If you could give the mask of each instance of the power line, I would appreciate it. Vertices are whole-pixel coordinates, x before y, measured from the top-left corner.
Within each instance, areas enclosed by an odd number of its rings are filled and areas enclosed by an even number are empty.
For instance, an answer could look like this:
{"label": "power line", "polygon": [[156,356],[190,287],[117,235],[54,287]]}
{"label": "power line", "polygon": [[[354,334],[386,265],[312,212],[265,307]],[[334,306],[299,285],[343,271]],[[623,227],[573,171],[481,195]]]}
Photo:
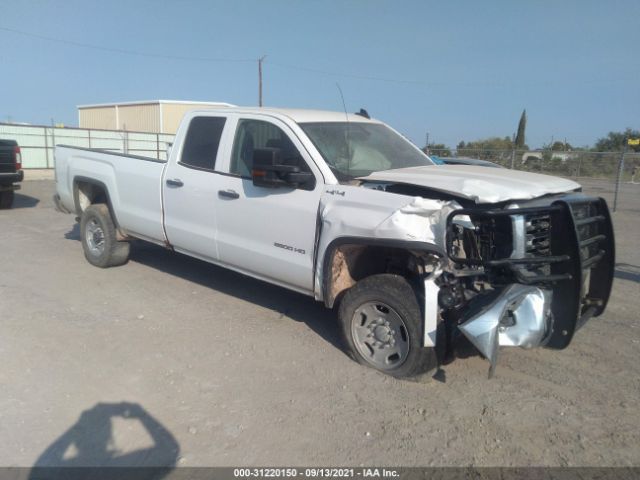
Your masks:
{"label": "power line", "polygon": [[[384,82],[413,85],[436,86],[444,86],[448,85],[467,86],[503,87],[515,84],[511,81],[491,79],[481,80],[446,80],[438,81],[406,79],[399,79],[353,74],[341,72],[334,72],[282,63],[269,61],[264,63],[281,68],[302,71],[334,77],[340,77],[364,80]],[[630,78],[574,79],[569,80],[571,85],[583,84],[587,85],[591,84],[614,83],[619,82],[636,81],[637,76],[640,71],[620,72]],[[559,80],[542,77],[539,81],[528,78],[523,78],[516,81],[517,85],[522,87],[540,85],[556,85],[565,83]],[[476,75],[468,75],[471,77]]]}
{"label": "power line", "polygon": [[[480,80],[444,80],[438,81],[381,77],[323,70],[320,69],[263,60],[262,64],[267,64],[280,68],[306,72],[333,77],[338,77],[409,85],[440,86],[452,85],[467,86],[503,87],[514,83],[509,81],[492,79]],[[253,63],[257,60],[253,58],[240,59],[205,57],[197,57],[151,53],[125,49],[114,48],[62,39],[0,26],[0,31],[8,32],[38,39],[84,48],[129,55],[174,60],[202,62],[237,63]],[[634,81],[639,71],[620,72],[630,78],[591,79],[583,78],[570,80],[571,85],[611,83]],[[517,84],[522,87],[538,85],[556,85],[560,83],[557,79],[543,77],[539,80],[528,78],[518,79]]]}
{"label": "power line", "polygon": [[[0,26],[0,31],[3,31],[25,36],[58,43],[84,48],[129,55],[156,58],[187,61],[214,62],[243,63],[254,63],[256,59],[236,59],[182,56],[161,54],[122,49],[90,44],[52,37],[16,29]],[[280,68],[302,71],[334,77],[350,78],[364,80],[403,84],[426,85],[434,86],[451,84],[452,82],[443,81],[438,82],[419,80],[408,80],[335,72],[269,61],[264,61],[261,63],[271,65]],[[479,82],[470,82],[476,84]]]}
{"label": "power line", "polygon": [[246,63],[254,63],[255,59],[232,59],[224,58],[196,57],[173,55],[160,54],[108,47],[84,43],[62,39],[19,30],[0,26],[0,30],[25,36],[53,42],[65,44],[83,48],[98,50],[128,55],[167,59],[188,61],[211,62]]}
{"label": "power line", "polygon": [[396,83],[432,85],[438,84],[439,83],[444,84],[447,82],[431,82],[420,80],[412,80],[394,79],[381,77],[361,75],[326,71],[312,68],[297,66],[276,62],[268,61],[267,64],[281,68],[303,71],[319,74],[333,76],[358,79]]}

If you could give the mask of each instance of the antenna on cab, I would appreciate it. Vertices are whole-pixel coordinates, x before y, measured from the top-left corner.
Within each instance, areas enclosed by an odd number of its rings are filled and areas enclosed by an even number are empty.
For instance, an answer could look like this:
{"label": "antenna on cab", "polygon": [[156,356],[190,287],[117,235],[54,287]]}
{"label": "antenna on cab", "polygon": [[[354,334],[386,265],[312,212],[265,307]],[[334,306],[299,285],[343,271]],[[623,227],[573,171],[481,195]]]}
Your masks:
{"label": "antenna on cab", "polygon": [[350,172],[351,152],[351,145],[349,136],[350,132],[350,126],[349,117],[346,106],[343,93],[341,88],[338,82],[336,82],[337,89],[338,89],[342,100],[343,108],[347,125],[345,139],[346,144],[347,148],[347,171]]}

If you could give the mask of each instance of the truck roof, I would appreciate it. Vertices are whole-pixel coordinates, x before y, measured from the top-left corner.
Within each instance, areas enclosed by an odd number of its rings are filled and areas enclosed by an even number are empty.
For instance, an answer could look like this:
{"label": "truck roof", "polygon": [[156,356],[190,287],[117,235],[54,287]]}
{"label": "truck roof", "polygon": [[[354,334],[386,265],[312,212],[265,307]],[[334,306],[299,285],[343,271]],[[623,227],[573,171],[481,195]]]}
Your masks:
{"label": "truck roof", "polygon": [[226,107],[218,109],[217,108],[209,109],[198,109],[195,111],[205,111],[218,110],[222,113],[226,114],[231,113],[258,114],[271,114],[275,116],[280,116],[287,117],[297,123],[330,122],[343,122],[347,121],[357,123],[382,123],[374,119],[368,119],[360,115],[352,113],[347,114],[344,112],[307,109],[274,108],[270,107]]}

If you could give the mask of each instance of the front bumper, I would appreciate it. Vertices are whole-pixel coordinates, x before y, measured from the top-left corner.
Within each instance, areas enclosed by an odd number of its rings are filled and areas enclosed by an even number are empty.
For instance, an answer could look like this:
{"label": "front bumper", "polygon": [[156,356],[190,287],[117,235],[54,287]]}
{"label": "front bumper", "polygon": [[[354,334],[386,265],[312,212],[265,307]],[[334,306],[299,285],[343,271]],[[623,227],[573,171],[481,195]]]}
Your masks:
{"label": "front bumper", "polygon": [[[507,309],[508,299],[514,285],[520,287],[520,302],[532,295],[539,296],[536,290],[545,294],[550,300],[548,318],[525,315],[527,325],[540,325],[536,343],[560,350],[569,345],[575,332],[591,317],[600,315],[605,309],[611,292],[615,262],[614,234],[608,207],[602,198],[587,197],[583,195],[569,195],[550,200],[549,205],[521,208],[479,211],[471,209],[454,211],[448,218],[447,252],[451,261],[458,264],[483,268],[488,272],[510,272],[516,283],[496,288],[497,299],[487,311],[486,305],[471,309],[460,328],[473,343],[484,345],[480,350],[491,362],[498,345],[506,344],[498,337],[499,324]],[[514,257],[477,259],[458,258],[452,254],[451,242],[454,217],[463,215],[475,219],[492,220],[507,217],[525,219],[542,215],[549,218],[548,247],[543,254],[533,252]],[[495,347],[473,335],[473,332],[493,332]],[[532,341],[528,341],[526,346],[535,346]],[[479,328],[480,323],[486,323],[485,328]],[[525,292],[525,286],[533,289]]]}
{"label": "front bumper", "polygon": [[473,307],[470,317],[467,321],[459,326],[460,330],[489,361],[491,365],[490,376],[496,367],[499,346],[519,346],[525,348],[530,348],[539,346],[547,341],[552,330],[550,306],[552,295],[551,291],[536,287],[517,284],[511,284],[496,295],[489,295],[479,298],[480,304]]}

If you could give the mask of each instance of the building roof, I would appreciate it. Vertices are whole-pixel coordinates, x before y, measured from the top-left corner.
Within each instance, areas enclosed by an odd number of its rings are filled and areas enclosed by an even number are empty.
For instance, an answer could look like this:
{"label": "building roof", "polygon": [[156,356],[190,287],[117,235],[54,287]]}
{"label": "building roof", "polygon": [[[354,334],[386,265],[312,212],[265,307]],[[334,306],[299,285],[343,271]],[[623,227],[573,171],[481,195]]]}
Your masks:
{"label": "building roof", "polygon": [[102,107],[125,106],[137,105],[164,104],[179,104],[198,105],[216,107],[232,107],[235,105],[223,102],[215,102],[193,101],[187,100],[183,101],[179,100],[141,100],[139,101],[119,102],[92,104],[78,105],[77,109],[94,108]]}

